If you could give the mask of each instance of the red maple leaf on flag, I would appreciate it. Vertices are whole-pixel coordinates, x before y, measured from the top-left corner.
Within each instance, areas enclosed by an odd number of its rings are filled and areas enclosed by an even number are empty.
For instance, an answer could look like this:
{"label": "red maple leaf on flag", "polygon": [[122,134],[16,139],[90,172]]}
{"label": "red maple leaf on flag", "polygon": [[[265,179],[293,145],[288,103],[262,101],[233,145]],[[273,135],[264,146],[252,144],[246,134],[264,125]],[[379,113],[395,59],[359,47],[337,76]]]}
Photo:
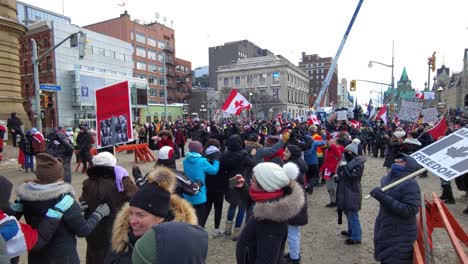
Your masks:
{"label": "red maple leaf on flag", "polygon": [[243,107],[243,101],[241,100],[237,100],[239,101],[235,101],[235,108],[242,107]]}

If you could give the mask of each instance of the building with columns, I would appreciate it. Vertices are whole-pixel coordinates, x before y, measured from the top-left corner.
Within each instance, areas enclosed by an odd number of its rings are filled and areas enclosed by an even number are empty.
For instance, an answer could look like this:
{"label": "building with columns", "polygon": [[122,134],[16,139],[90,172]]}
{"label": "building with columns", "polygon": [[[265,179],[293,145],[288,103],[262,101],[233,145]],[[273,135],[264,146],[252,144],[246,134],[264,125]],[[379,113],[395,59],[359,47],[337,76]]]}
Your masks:
{"label": "building with columns", "polygon": [[294,118],[306,115],[308,109],[309,95],[309,78],[307,74],[299,68],[280,55],[272,55],[259,57],[242,59],[233,64],[219,67],[217,72],[218,88],[221,101],[225,99],[232,88],[238,89],[240,93],[244,95],[253,104],[252,115],[258,119],[263,119],[270,118],[278,114],[282,114],[284,118]]}

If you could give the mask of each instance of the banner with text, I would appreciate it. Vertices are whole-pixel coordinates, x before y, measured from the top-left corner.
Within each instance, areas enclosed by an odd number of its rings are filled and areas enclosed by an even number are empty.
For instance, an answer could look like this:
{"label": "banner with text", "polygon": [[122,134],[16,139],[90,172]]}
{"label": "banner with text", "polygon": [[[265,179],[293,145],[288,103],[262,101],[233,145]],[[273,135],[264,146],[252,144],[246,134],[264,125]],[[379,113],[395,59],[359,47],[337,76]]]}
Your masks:
{"label": "banner with text", "polygon": [[398,117],[400,121],[415,122],[416,122],[418,118],[422,108],[422,102],[416,102],[404,101],[403,99],[402,103]]}
{"label": "banner with text", "polygon": [[455,132],[414,153],[411,155],[420,165],[441,178],[447,181],[453,180],[455,178],[468,172],[468,128],[463,128]]}
{"label": "banner with text", "polygon": [[428,109],[423,109],[422,108],[421,113],[424,117],[423,118],[423,123],[429,123],[436,124],[439,120],[438,116],[439,114],[437,108],[426,108]]}
{"label": "banner with text", "polygon": [[96,90],[96,110],[97,136],[97,142],[98,148],[106,147],[133,141],[132,124],[132,117],[130,97],[130,92],[127,81],[119,83],[115,84]]}
{"label": "banner with text", "polygon": [[346,110],[339,110],[341,111],[337,111],[337,120],[339,121],[344,120],[348,120],[348,111]]}

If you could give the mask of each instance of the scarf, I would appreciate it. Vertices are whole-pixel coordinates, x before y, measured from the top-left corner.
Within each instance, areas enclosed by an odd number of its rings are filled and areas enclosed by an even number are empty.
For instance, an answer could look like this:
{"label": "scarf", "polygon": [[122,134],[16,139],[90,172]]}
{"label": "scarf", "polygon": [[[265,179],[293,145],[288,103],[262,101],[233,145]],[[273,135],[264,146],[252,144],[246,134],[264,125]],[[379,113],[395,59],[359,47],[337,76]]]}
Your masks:
{"label": "scarf", "polygon": [[118,189],[119,192],[123,192],[124,190],[123,182],[123,178],[128,176],[128,172],[123,168],[119,166],[116,165],[114,168],[115,178],[116,185]]}
{"label": "scarf", "polygon": [[282,189],[272,192],[259,191],[250,187],[249,190],[249,194],[254,202],[265,202],[270,200],[274,200],[282,197],[284,193],[283,189]]}

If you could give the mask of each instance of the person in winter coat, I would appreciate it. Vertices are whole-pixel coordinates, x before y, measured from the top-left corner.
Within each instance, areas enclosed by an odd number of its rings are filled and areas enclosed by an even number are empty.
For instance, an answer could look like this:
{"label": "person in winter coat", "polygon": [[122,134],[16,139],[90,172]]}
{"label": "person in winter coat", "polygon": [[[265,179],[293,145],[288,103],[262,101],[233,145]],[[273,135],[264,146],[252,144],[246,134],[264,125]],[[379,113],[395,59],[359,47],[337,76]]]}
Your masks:
{"label": "person in winter coat", "polygon": [[408,133],[406,139],[404,139],[403,143],[400,148],[400,153],[408,154],[408,155],[412,154],[420,149],[422,145],[420,141],[416,138],[415,137],[415,133]]}
{"label": "person in winter coat", "polygon": [[156,149],[159,149],[163,147],[164,146],[169,146],[175,150],[176,148],[176,146],[173,139],[173,135],[171,131],[170,130],[162,129],[164,130],[160,130],[157,136],[158,137],[153,138],[156,142]]}
{"label": "person in winter coat", "polygon": [[208,236],[206,232],[203,228],[197,225],[193,225],[183,222],[178,222],[172,221],[159,224],[154,226],[148,231],[136,242],[132,259],[132,264],[152,264],[167,263],[190,264],[204,264],[208,253]]}
{"label": "person in winter coat", "polygon": [[372,155],[371,153],[372,147],[373,133],[372,128],[368,125],[365,126],[365,127],[361,129],[361,133],[362,149],[364,155]]}
{"label": "person in winter coat", "polygon": [[325,145],[326,143],[326,134],[323,134],[320,140],[314,140],[311,146],[308,150],[304,151],[304,159],[308,166],[307,180],[306,187],[306,192],[310,194],[312,194],[313,190],[313,186],[317,185],[319,182],[319,172],[317,152],[317,148]]}
{"label": "person in winter coat", "polygon": [[21,127],[23,124],[23,123],[20,118],[19,119],[16,115],[16,112],[12,112],[7,120],[7,127],[12,136],[13,147],[16,147],[17,145],[17,136],[24,137],[24,134],[21,128]]}
{"label": "person in winter coat", "polygon": [[[217,176],[220,177],[224,180],[226,187],[228,187],[228,181],[237,182],[232,179],[238,174],[243,175],[246,169],[252,169],[256,164],[254,160],[250,158],[250,155],[243,149],[243,141],[239,134],[233,134],[226,142],[227,151],[223,153],[222,157],[220,160],[220,168]],[[227,214],[225,234],[230,235],[232,234],[232,240],[235,241],[239,235],[246,210],[247,204],[248,203],[247,199],[242,199],[241,190],[232,186],[229,186],[232,188],[226,188],[226,200],[229,204],[229,208]],[[237,216],[234,224],[234,228],[231,232],[234,217],[236,212],[238,208]]]}
{"label": "person in winter coat", "polygon": [[25,166],[24,164],[25,169],[25,173],[28,173],[28,169],[30,169],[34,174],[34,152],[32,146],[32,140],[33,142],[32,135],[32,130],[27,130],[25,137],[21,139],[20,143],[20,147],[22,150],[25,156]]}
{"label": "person in winter coat", "polygon": [[185,195],[184,193],[184,198],[191,203],[195,209],[197,216],[201,226],[204,227],[205,223],[203,221],[205,217],[206,211],[206,203],[207,199],[206,192],[205,179],[207,174],[214,175],[218,172],[219,168],[219,161],[214,159],[213,164],[209,163],[206,158],[201,155],[202,151],[202,144],[197,141],[191,141],[188,147],[189,151],[186,155],[186,157],[183,161],[183,167],[187,177],[193,182],[200,182],[202,185],[199,193],[193,196]]}
{"label": "person in winter coat", "polygon": [[79,148],[79,152],[80,158],[81,161],[83,166],[82,173],[85,173],[87,169],[89,163],[89,166],[93,166],[92,160],[91,156],[90,151],[92,147],[92,138],[91,134],[86,126],[80,126],[80,132],[77,137],[77,144]]}
{"label": "person in winter coat", "polygon": [[386,153],[384,162],[383,166],[387,168],[387,172],[390,170],[396,155],[400,154],[400,149],[403,143],[406,133],[400,129],[394,132],[393,135],[389,141],[387,141],[387,153]]}
{"label": "person in winter coat", "polygon": [[104,263],[105,258],[109,252],[110,248],[110,242],[112,234],[112,226],[117,214],[124,204],[129,201],[138,188],[131,180],[127,171],[123,168],[117,165],[117,160],[110,152],[102,152],[93,157],[93,166],[87,169],[88,179],[84,180],[80,201],[82,205],[86,205],[84,212],[85,217],[89,217],[92,213],[98,207],[100,203],[105,203],[109,205],[110,211],[109,216],[103,219],[96,227],[93,232],[86,237],[87,244],[86,257],[86,263],[91,264],[95,263],[97,264]]}
{"label": "person in winter coat", "polygon": [[73,200],[69,196],[65,196],[56,204],[47,210],[45,217],[36,229],[27,224],[19,222],[15,217],[21,217],[23,206],[18,200],[11,204],[9,201],[12,191],[13,185],[7,178],[0,176],[0,190],[2,190],[0,197],[0,237],[6,240],[6,246],[9,252],[4,261],[0,263],[10,263],[15,264],[19,263],[19,256],[27,251],[32,252],[39,252],[44,246],[48,244],[60,224],[63,213],[57,211],[56,207],[65,212],[73,205]]}
{"label": "person in winter coat", "polygon": [[364,170],[364,163],[366,162],[366,158],[358,155],[358,148],[359,140],[354,138],[353,142],[346,147],[343,153],[343,160],[339,163],[337,171],[337,179],[338,183],[337,190],[337,208],[345,213],[348,223],[348,231],[342,231],[341,234],[349,238],[345,242],[345,244],[352,245],[361,243],[362,234],[361,229],[358,212],[361,208],[362,197],[361,180]]}
{"label": "person in winter coat", "polygon": [[385,156],[384,152],[385,148],[385,135],[387,135],[387,132],[385,126],[382,124],[380,127],[375,130],[373,139],[372,143],[373,149],[373,157],[376,158],[379,154],[380,151],[380,158],[384,158]]}
{"label": "person in winter coat", "polygon": [[[205,182],[207,193],[207,198],[206,209],[203,221],[200,222],[206,222],[211,211],[212,207],[214,207],[214,237],[218,237],[224,234],[223,233],[220,228],[220,225],[222,217],[223,203],[227,185],[225,178],[221,177],[219,169],[217,173],[213,175],[209,174],[206,175]],[[214,161],[222,159],[222,155],[220,152],[220,142],[216,139],[210,138],[204,148],[203,151],[204,156],[205,156],[210,164],[213,164]]]}
{"label": "person in winter coat", "polygon": [[[185,200],[174,194],[174,190],[176,185],[176,175],[169,169],[161,166],[150,172],[147,178],[147,182],[134,194],[129,203],[123,206],[114,222],[111,243],[111,252],[106,259],[105,263],[116,264],[132,264],[132,254],[141,254],[143,244],[138,247],[140,252],[136,251],[135,243],[147,232],[150,231],[152,227],[165,222],[178,221],[187,223],[191,225],[197,225],[197,220],[196,215],[192,206]],[[171,248],[166,252],[172,252],[177,249]],[[156,251],[164,254],[165,252]],[[164,246],[164,244],[156,246]]]}
{"label": "person in winter coat", "polygon": [[185,130],[182,125],[178,124],[177,125],[175,129],[175,142],[176,148],[178,148],[181,154],[181,157],[185,157],[185,145],[186,141]]}
{"label": "person in winter coat", "polygon": [[253,175],[249,190],[249,194],[251,198],[255,203],[250,212],[252,215],[248,220],[243,229],[237,241],[236,248],[236,259],[238,264],[278,264],[283,263],[285,246],[288,233],[288,220],[297,215],[302,209],[305,203],[303,190],[300,186],[294,179],[299,174],[298,170],[285,170],[275,163],[265,162],[255,166],[253,170]]}
{"label": "person in winter coat", "polygon": [[419,185],[415,179],[410,179],[384,192],[381,188],[410,174],[421,168],[413,157],[405,154],[401,154],[396,156],[389,173],[381,181],[381,187],[374,188],[370,193],[380,204],[379,212],[376,218],[374,232],[374,258],[382,263],[395,263],[408,264],[413,263],[413,245],[418,233],[417,221],[416,216],[419,210],[421,203],[421,197]]}
{"label": "person in winter coat", "polygon": [[334,179],[333,179],[336,173],[337,167],[341,159],[344,150],[344,146],[336,143],[335,140],[328,139],[326,145],[325,155],[325,159],[324,163],[320,169],[320,173],[325,180],[325,184],[327,188],[327,192],[329,193],[330,203],[327,204],[326,207],[336,207],[336,196],[337,184]]}
{"label": "person in winter coat", "polygon": [[[292,264],[300,263],[300,227],[307,225],[308,221],[308,212],[307,197],[305,191],[304,182],[304,178],[307,171],[307,165],[302,158],[302,154],[301,150],[298,146],[292,145],[288,145],[285,151],[285,155],[284,156],[286,164],[283,167],[284,170],[297,170],[298,174],[296,180],[304,190],[304,205],[301,210],[298,214],[288,221],[288,235],[287,240],[289,251],[285,258],[287,259],[288,263],[294,263]],[[298,168],[290,168],[295,166]]]}
{"label": "person in winter coat", "polygon": [[3,156],[2,155],[4,143],[4,138],[6,131],[6,130],[5,126],[4,126],[0,124],[0,163],[3,159]]}
{"label": "person in winter coat", "polygon": [[74,149],[73,145],[69,142],[67,136],[62,132],[57,130],[47,136],[48,142],[46,149],[46,153],[51,155],[62,160],[64,169],[64,181],[71,184],[71,165],[70,165],[72,154],[73,156]]}
{"label": "person in winter coat", "polygon": [[[22,211],[27,224],[36,229],[43,220],[48,210],[66,196],[72,203],[71,207],[63,213],[62,221],[53,236],[50,242],[39,252],[29,253],[28,258],[28,263],[32,264],[53,263],[65,263],[76,264],[80,263],[76,247],[76,236],[80,237],[84,237],[90,234],[102,218],[109,214],[109,208],[107,204],[100,204],[87,220],[82,216],[80,205],[73,199],[74,191],[72,186],[68,183],[63,182],[63,164],[57,159],[48,154],[42,153],[37,155],[36,179],[30,182],[24,183],[17,188],[17,197],[23,206]],[[59,207],[56,211],[61,214]]]}

